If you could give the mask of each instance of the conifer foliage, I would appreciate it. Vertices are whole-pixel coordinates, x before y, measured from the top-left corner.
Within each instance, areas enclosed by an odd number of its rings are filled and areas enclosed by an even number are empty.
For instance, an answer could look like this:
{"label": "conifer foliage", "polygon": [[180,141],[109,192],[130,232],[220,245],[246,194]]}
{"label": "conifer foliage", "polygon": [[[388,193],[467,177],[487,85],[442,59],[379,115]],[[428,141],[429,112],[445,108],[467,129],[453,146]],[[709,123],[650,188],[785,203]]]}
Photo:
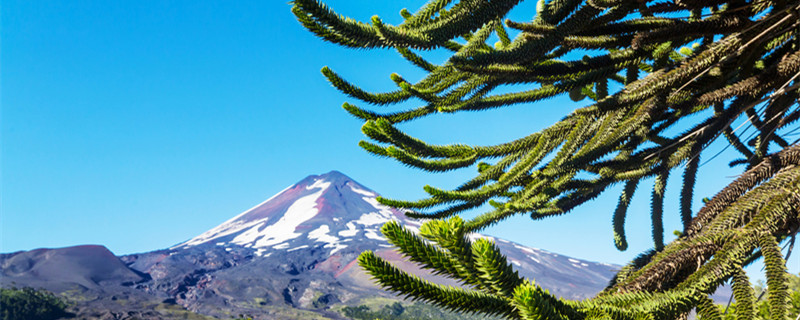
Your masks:
{"label": "conifer foliage", "polygon": [[[760,257],[765,260],[771,319],[785,319],[787,312],[786,269],[781,244],[793,242],[800,223],[800,146],[797,135],[800,112],[800,0],[540,0],[529,22],[504,19],[520,0],[432,0],[414,13],[402,9],[403,22],[392,26],[376,16],[364,23],[340,15],[317,0],[294,0],[292,10],[304,27],[323,39],[350,48],[389,48],[428,73],[415,84],[394,73],[391,77],[398,89],[380,93],[367,92],[326,67],[321,70],[333,86],[361,103],[344,103],[345,110],[365,122],[361,130],[371,140],[359,142],[368,152],[428,171],[439,172],[474,166],[479,172],[453,191],[427,186],[428,198],[412,201],[379,198],[384,204],[409,210],[411,216],[427,219],[417,234],[396,223],[385,224],[382,232],[406,257],[435,273],[458,279],[465,285],[458,288],[436,285],[402,271],[369,251],[361,254],[359,262],[386,289],[453,310],[523,319],[669,319],[683,317],[694,308],[707,320],[721,317],[707,296],[724,282],[731,282],[741,318],[752,318],[753,289],[742,268]],[[575,301],[562,300],[517,274],[490,240],[471,240],[467,235],[515,215],[526,214],[535,220],[565,214],[616,184],[624,185],[617,209],[609,214],[613,222],[615,246],[621,250],[628,248],[624,230],[628,205],[643,179],[656,179],[651,191],[653,250],[644,253],[621,270],[606,290],[591,300]],[[397,125],[433,114],[485,110],[541,100],[564,94],[575,100],[590,99],[591,105],[578,108],[551,126],[514,141],[488,146],[432,145],[403,132]],[[741,166],[743,173],[695,212],[691,210],[697,173],[704,159],[716,156],[705,148],[717,139],[724,139],[741,156],[730,165]],[[680,215],[685,228],[678,239],[665,244],[662,225],[664,194],[670,174],[682,174]],[[441,65],[425,60],[423,51],[434,49],[451,50],[452,56]],[[489,203],[492,209],[467,221],[458,213]],[[419,107],[403,110],[379,111],[378,107],[397,105],[412,99]],[[520,90],[499,93],[504,86]]]}

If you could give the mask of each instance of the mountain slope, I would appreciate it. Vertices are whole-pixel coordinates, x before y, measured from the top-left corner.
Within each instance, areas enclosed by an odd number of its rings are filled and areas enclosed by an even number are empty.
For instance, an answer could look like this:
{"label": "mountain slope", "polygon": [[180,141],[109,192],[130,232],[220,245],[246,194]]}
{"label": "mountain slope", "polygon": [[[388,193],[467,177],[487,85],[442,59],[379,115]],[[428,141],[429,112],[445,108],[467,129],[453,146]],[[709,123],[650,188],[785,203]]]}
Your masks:
{"label": "mountain slope", "polygon": [[125,283],[129,284],[144,281],[144,277],[126,267],[116,256],[103,246],[91,245],[86,245],[57,249],[40,249],[16,253],[0,255],[0,272],[5,280],[13,279],[27,283],[71,284],[76,284],[86,288],[96,289],[108,283],[120,284]]}
{"label": "mountain slope", "polygon": [[[342,259],[336,254],[344,250],[350,253],[371,250],[392,261],[403,263],[401,258],[380,234],[380,226],[391,220],[397,220],[412,230],[418,229],[420,222],[406,217],[402,211],[379,204],[376,199],[378,194],[339,172],[333,171],[322,175],[312,175],[285,189],[266,201],[248,210],[194,238],[172,248],[181,249],[211,244],[228,248],[240,246],[255,249],[256,255],[267,257],[279,251],[291,252],[302,249],[319,248],[331,256],[330,261],[322,264],[340,277],[345,276],[357,284],[371,285],[371,281],[357,269],[349,271],[355,265],[354,260]],[[616,267],[606,264],[584,261],[521,245],[500,239],[493,239],[522,275],[531,278],[558,295],[576,299],[588,298],[603,288],[614,274]],[[446,279],[424,275],[429,279],[456,284]],[[490,237],[474,233],[473,237]],[[412,264],[405,262],[409,267],[414,268]]]}
{"label": "mountain slope", "polygon": [[266,201],[205,232],[200,235],[172,248],[177,249],[207,244],[228,245],[236,245],[256,249],[258,254],[284,249],[289,251],[318,246],[330,249],[330,254],[334,254],[353,243],[378,241],[386,245],[386,241],[380,234],[380,228],[384,223],[394,219],[412,226],[419,226],[419,222],[408,220],[401,211],[380,204],[375,200],[377,194],[336,170],[320,176],[310,176],[282,191]]}

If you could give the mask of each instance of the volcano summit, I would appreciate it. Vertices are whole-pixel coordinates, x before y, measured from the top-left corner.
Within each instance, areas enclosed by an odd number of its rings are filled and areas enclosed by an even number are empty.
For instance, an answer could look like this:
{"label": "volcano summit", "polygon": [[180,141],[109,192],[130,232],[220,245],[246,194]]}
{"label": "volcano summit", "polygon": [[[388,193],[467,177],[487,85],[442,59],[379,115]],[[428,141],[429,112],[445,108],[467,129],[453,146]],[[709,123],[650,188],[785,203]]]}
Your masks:
{"label": "volcano summit", "polygon": [[295,251],[306,248],[321,247],[330,251],[330,255],[348,247],[350,243],[367,242],[377,242],[384,246],[387,240],[380,236],[380,228],[384,223],[394,219],[414,228],[421,223],[408,219],[401,211],[379,204],[376,200],[378,194],[361,185],[338,171],[332,171],[326,174],[310,176],[282,191],[260,204],[207,231],[200,235],[172,248],[177,249],[209,244],[224,246],[239,246],[255,249],[258,256],[267,256],[275,250]]}

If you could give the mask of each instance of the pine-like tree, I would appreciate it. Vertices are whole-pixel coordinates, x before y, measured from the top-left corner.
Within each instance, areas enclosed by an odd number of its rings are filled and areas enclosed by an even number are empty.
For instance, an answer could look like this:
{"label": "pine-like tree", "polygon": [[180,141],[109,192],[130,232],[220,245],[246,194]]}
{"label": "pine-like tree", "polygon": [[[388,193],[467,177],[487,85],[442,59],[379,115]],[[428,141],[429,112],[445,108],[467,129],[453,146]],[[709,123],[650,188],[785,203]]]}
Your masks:
{"label": "pine-like tree", "polygon": [[[393,73],[398,90],[372,94],[348,82],[327,67],[321,71],[339,91],[371,105],[392,105],[416,98],[422,106],[409,110],[381,113],[345,102],[345,110],[366,122],[361,129],[372,141],[359,143],[368,152],[428,171],[440,172],[476,165],[479,174],[452,191],[425,186],[430,197],[415,202],[381,198],[383,204],[410,210],[412,216],[429,219],[416,234],[393,222],[382,227],[385,235],[407,258],[436,273],[461,280],[463,288],[435,285],[400,270],[368,251],[358,261],[381,285],[395,292],[454,310],[525,319],[670,319],[684,317],[695,307],[705,320],[721,318],[708,295],[726,281],[732,282],[738,317],[749,319],[755,314],[753,289],[742,268],[758,258],[765,259],[771,319],[787,318],[786,263],[779,244],[794,240],[800,221],[800,144],[786,141],[798,132],[800,72],[800,0],[540,0],[530,23],[503,20],[520,0],[433,0],[414,13],[402,9],[403,23],[393,26],[374,16],[369,24],[338,15],[317,0],[294,0],[292,11],[307,29],[323,39],[350,48],[392,48],[428,74],[414,84]],[[624,229],[627,207],[641,180],[655,177],[651,196],[654,251],[645,252],[619,272],[608,288],[589,301],[567,301],[553,296],[530,280],[521,278],[491,241],[468,239],[467,234],[522,213],[535,220],[563,214],[593,198],[614,184],[624,184],[617,209],[612,214],[616,246],[623,251],[627,246]],[[404,133],[395,125],[432,114],[483,110],[543,100],[561,94],[594,101],[590,106],[576,109],[552,126],[517,140],[493,146],[432,145]],[[695,179],[706,146],[722,137],[742,156],[730,166],[743,166],[743,173],[694,214],[691,209]],[[681,202],[682,234],[669,244],[663,244],[663,195],[671,172],[682,171]],[[442,65],[430,63],[418,52],[433,49],[452,50],[452,56]],[[457,214],[488,203],[493,209],[465,222]],[[526,90],[499,94],[496,89],[505,84]],[[745,119],[750,134],[731,126],[738,119]],[[494,45],[486,44],[492,35],[500,40]],[[576,59],[585,52],[596,53]]]}

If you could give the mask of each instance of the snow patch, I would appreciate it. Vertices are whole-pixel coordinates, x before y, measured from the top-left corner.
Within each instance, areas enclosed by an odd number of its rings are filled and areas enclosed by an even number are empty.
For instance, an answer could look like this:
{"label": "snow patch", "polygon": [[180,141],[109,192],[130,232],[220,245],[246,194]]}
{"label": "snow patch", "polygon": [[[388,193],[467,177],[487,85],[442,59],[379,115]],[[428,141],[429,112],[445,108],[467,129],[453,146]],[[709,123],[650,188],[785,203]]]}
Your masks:
{"label": "snow patch", "polygon": [[339,244],[339,238],[328,234],[330,231],[330,227],[327,225],[321,225],[320,227],[308,233],[308,239],[314,239],[318,242],[325,242],[324,248],[333,248],[331,255],[336,252],[347,247],[347,245]]}
{"label": "snow patch", "polygon": [[307,245],[302,245],[291,249],[288,249],[287,252],[295,251],[298,250],[310,247]]}
{"label": "snow patch", "polygon": [[269,218],[248,222],[231,220],[211,229],[179,246],[193,246],[208,242],[214,239],[226,236],[254,226],[255,225],[266,222]]}
{"label": "snow patch", "polygon": [[[337,252],[348,247],[347,245],[341,244],[337,244],[333,247],[335,248],[330,252],[329,256],[331,256]],[[326,246],[327,248],[327,245]]]}
{"label": "snow patch", "polygon": [[283,243],[273,246],[274,249],[285,249],[289,247],[289,244],[287,243]]}
{"label": "snow patch", "polygon": [[384,205],[379,203],[374,197],[362,197],[363,200],[371,205],[379,211],[375,212],[380,216],[387,221],[392,219],[395,216],[390,207]]}
{"label": "snow patch", "polygon": [[521,246],[519,245],[514,244],[513,246],[518,249],[529,254],[535,254],[534,250],[530,248]]}
{"label": "snow patch", "polygon": [[217,226],[197,236],[182,244],[176,245],[174,248],[182,246],[185,247],[197,245],[208,242],[214,239],[229,235],[250,227],[261,222],[266,222],[267,219],[264,219],[250,222],[238,221],[237,220],[279,196],[295,185],[292,185],[282,190],[268,199],[249,209],[239,214]]}
{"label": "snow patch", "polygon": [[541,261],[536,258],[532,256],[529,256],[529,258],[539,264],[541,264]]}
{"label": "snow patch", "polygon": [[246,230],[235,237],[231,242],[238,244],[248,244],[252,245],[253,242],[258,239],[262,236],[260,233],[259,229],[263,228],[266,224],[266,222],[260,222]]}
{"label": "snow patch", "polygon": [[575,259],[570,258],[567,260],[575,264],[580,263],[580,261]]}
{"label": "snow patch", "polygon": [[366,213],[361,215],[358,220],[353,222],[367,226],[386,223],[392,219],[378,212],[372,212]]}
{"label": "snow patch", "polygon": [[374,197],[378,195],[374,193],[357,187],[351,184],[348,184],[350,188],[353,192],[371,197]]}
{"label": "snow patch", "polygon": [[348,222],[345,226],[349,229],[345,230],[338,231],[338,235],[344,237],[350,237],[355,236],[358,232],[354,223],[352,222]]}
{"label": "snow patch", "polygon": [[302,235],[301,233],[296,233],[295,229],[303,223],[313,218],[319,211],[316,203],[318,199],[326,189],[330,186],[330,182],[320,182],[318,181],[313,184],[321,189],[310,195],[301,198],[295,201],[287,210],[280,219],[271,225],[265,227],[259,226],[252,228],[233,239],[233,243],[240,244],[253,243],[253,248],[269,247],[285,241],[296,238]]}
{"label": "snow patch", "polygon": [[513,262],[511,263],[517,266],[521,266],[521,263],[519,261],[512,259],[509,261]]}
{"label": "snow patch", "polygon": [[308,239],[314,239],[319,242],[334,243],[338,241],[337,237],[329,235],[330,227],[327,225],[322,225],[314,230],[308,233]]}
{"label": "snow patch", "polygon": [[366,231],[365,236],[370,239],[377,240],[386,241],[388,240],[379,235],[378,234],[375,230],[364,230]]}
{"label": "snow patch", "polygon": [[306,187],[307,190],[316,189],[321,189],[323,190],[328,188],[331,184],[331,183],[324,180],[318,179],[316,179],[313,184],[310,185]]}

